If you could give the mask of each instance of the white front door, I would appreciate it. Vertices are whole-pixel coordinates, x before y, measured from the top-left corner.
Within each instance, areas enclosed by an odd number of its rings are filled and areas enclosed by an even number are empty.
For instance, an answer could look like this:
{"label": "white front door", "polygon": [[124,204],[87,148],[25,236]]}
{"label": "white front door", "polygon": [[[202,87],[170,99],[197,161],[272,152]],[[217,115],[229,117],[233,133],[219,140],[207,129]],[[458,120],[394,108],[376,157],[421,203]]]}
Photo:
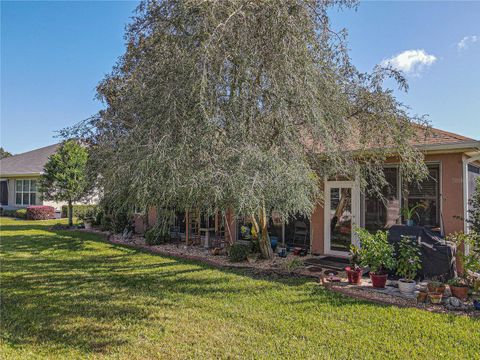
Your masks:
{"label": "white front door", "polygon": [[354,227],[359,225],[360,215],[360,192],[356,182],[352,181],[327,181],[325,184],[325,206],[324,210],[325,242],[325,253],[333,255],[347,256],[351,245],[352,244],[358,245],[358,241],[353,231]]}

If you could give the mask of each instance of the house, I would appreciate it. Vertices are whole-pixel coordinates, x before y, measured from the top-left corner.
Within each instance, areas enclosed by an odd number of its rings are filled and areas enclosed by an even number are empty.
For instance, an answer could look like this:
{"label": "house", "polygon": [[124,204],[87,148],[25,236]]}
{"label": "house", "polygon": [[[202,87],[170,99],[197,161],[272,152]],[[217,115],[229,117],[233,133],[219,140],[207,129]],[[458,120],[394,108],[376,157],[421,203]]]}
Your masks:
{"label": "house", "polygon": [[[401,212],[401,208],[411,208],[418,204],[413,220],[419,225],[431,228],[443,234],[467,230],[465,219],[467,215],[468,200],[474,191],[475,178],[480,176],[480,141],[434,128],[427,131],[419,127],[419,135],[413,144],[424,153],[429,175],[421,184],[402,184],[401,168],[393,155],[385,164],[385,173],[389,186],[384,189],[384,201],[361,193],[358,180],[330,179],[324,182],[324,204],[318,206],[309,218],[297,217],[284,222],[272,213],[269,226],[270,237],[274,237],[280,243],[308,248],[313,254],[344,256],[348,254],[350,244],[358,242],[352,230],[356,226],[364,227],[370,230],[387,229],[396,224],[404,223],[405,219]],[[184,239],[189,243],[202,241],[207,245],[212,245],[210,239],[221,237],[230,238],[234,241],[246,242],[250,241],[250,234],[248,230],[251,225],[248,219],[236,218],[232,212],[227,212],[225,217],[218,215],[208,218],[194,212],[183,212],[172,216],[172,227],[178,239]],[[147,216],[146,223],[151,226],[156,221],[156,209],[152,208]],[[138,221],[139,228],[143,223]]]}
{"label": "house", "polygon": [[0,161],[0,178],[1,200],[1,207],[8,210],[23,208],[32,205],[47,205],[52,206],[58,211],[64,203],[45,201],[41,197],[38,188],[38,180],[43,171],[49,157],[56,152],[60,144],[55,144],[2,159]]}

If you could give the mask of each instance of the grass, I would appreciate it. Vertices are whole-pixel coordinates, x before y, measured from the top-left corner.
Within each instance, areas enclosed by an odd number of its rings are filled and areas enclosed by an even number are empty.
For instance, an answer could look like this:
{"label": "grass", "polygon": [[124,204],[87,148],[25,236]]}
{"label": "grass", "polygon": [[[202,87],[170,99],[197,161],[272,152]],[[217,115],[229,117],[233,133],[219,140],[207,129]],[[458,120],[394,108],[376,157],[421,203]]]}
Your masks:
{"label": "grass", "polygon": [[66,359],[87,358],[135,359],[234,358],[396,359],[480,358],[480,319],[430,313],[425,311],[382,306],[348,298],[329,292],[310,280],[301,279],[255,278],[244,272],[219,270],[199,263],[154,255],[103,242],[100,237],[88,233],[48,230],[53,221],[25,221],[1,218],[1,297],[0,359],[62,358]]}

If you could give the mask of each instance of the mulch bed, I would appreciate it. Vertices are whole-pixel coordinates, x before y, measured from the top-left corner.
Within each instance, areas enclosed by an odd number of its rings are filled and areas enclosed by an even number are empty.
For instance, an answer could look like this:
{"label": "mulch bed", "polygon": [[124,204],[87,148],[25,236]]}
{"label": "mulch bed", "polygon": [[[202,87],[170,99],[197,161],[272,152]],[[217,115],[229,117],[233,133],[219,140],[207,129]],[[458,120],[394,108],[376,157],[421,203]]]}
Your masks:
{"label": "mulch bed", "polygon": [[[94,229],[95,230],[80,230],[87,232],[103,235],[109,243],[121,245],[160,255],[198,261],[216,267],[227,269],[245,269],[253,275],[260,276],[303,277],[317,280],[320,285],[334,292],[358,299],[370,301],[382,305],[391,305],[404,308],[409,307],[416,308],[432,312],[471,316],[480,318],[480,311],[471,310],[463,311],[456,311],[448,310],[445,306],[428,303],[417,304],[416,299],[407,299],[373,290],[364,279],[365,286],[352,286],[347,284],[345,273],[339,270],[335,277],[341,282],[329,282],[328,270],[319,266],[309,266],[289,271],[285,270],[285,264],[294,257],[299,258],[290,254],[286,259],[277,257],[272,260],[258,260],[253,263],[245,262],[231,263],[225,255],[213,255],[207,250],[200,246],[187,246],[183,243],[174,243],[152,246],[146,245],[143,237],[134,235],[131,239],[125,239],[121,236]],[[300,259],[308,262],[309,257],[300,257]]]}

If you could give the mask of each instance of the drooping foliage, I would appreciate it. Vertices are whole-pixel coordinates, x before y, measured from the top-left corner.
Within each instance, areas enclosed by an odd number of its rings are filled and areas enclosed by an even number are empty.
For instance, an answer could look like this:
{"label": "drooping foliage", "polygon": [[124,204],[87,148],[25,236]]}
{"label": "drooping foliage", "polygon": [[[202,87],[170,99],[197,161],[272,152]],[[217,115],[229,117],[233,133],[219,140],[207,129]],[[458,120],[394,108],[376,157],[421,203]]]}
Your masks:
{"label": "drooping foliage", "polygon": [[348,0],[331,1],[309,0],[245,0],[199,1],[161,0],[142,2],[126,33],[127,50],[112,71],[98,86],[98,97],[105,102],[106,109],[70,131],[83,136],[92,146],[92,161],[100,186],[117,207],[132,206],[161,206],[175,209],[198,208],[205,211],[233,208],[238,215],[253,215],[258,221],[263,235],[270,209],[274,209],[285,218],[298,213],[309,215],[321,198],[321,186],[325,177],[338,176],[351,178],[358,174],[363,186],[368,181],[373,189],[381,189],[385,182],[381,167],[387,155],[394,153],[401,161],[406,180],[425,175],[421,154],[410,145],[417,128],[406,110],[382,84],[385,77],[393,77],[404,90],[407,86],[400,73],[393,69],[376,67],[371,73],[360,73],[352,64],[348,55],[345,31],[334,32],[329,21],[328,10],[334,7],[356,7],[356,2]]}
{"label": "drooping foliage", "polygon": [[470,207],[468,211],[468,215],[467,220],[472,231],[477,232],[475,233],[480,234],[480,176],[476,180],[475,191],[472,196],[469,202]]}

